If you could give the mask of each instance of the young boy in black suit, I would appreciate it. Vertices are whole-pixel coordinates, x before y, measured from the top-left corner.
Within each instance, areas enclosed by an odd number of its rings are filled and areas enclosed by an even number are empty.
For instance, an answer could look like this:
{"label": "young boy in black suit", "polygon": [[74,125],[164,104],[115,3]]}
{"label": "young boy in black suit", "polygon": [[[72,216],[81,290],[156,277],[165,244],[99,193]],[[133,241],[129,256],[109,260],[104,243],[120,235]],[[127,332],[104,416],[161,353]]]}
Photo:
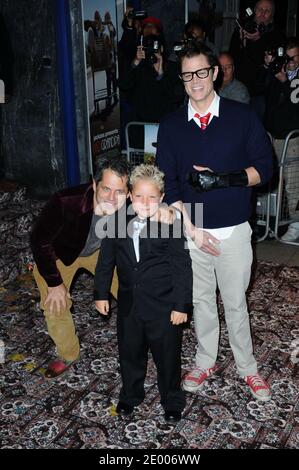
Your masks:
{"label": "young boy in black suit", "polygon": [[[115,237],[109,236],[102,241],[101,254],[96,268],[95,281],[95,297],[97,310],[107,316],[109,309],[109,293],[114,268],[116,265],[119,281],[117,331],[120,363],[123,386],[120,392],[117,413],[130,416],[134,408],[144,400],[144,382],[147,367],[148,351],[150,349],[157,368],[158,384],[165,421],[173,423],[179,421],[185,405],[185,396],[180,386],[181,378],[181,354],[182,324],[187,321],[187,315],[190,311],[192,302],[192,271],[190,257],[182,230],[183,222],[179,217],[170,225],[156,222],[159,205],[164,195],[164,174],[156,167],[144,164],[134,169],[130,178],[130,196],[132,205],[127,212],[123,224],[119,222]],[[120,234],[120,225],[125,225],[125,233]]]}

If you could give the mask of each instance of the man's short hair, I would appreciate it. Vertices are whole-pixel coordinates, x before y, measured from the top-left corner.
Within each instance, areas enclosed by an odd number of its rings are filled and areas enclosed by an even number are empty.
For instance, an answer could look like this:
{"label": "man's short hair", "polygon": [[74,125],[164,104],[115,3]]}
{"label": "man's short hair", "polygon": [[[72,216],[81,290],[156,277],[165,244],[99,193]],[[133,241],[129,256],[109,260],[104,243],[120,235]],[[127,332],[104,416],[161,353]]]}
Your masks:
{"label": "man's short hair", "polygon": [[230,60],[232,64],[234,64],[234,60],[233,57],[229,51],[221,51],[218,56],[218,59],[223,56],[225,56]]}
{"label": "man's short hair", "polygon": [[97,185],[102,179],[104,171],[108,169],[116,173],[120,178],[125,176],[129,178],[130,172],[130,165],[124,156],[117,156],[117,157],[103,158],[98,161],[96,169],[94,176],[94,179]]}
{"label": "man's short hair", "polygon": [[192,58],[197,56],[201,54],[205,56],[207,58],[208,62],[211,67],[219,66],[219,63],[217,57],[210,48],[203,44],[196,41],[191,41],[186,44],[186,45],[181,51],[179,55],[180,59],[180,64],[182,64],[183,59],[186,58]]}
{"label": "man's short hair", "polygon": [[299,38],[295,37],[291,37],[287,39],[286,45],[285,49],[287,50],[295,48],[299,48]]}
{"label": "man's short hair", "polygon": [[205,27],[203,22],[199,19],[191,19],[185,24],[184,29],[184,33],[187,35],[190,29],[193,28],[199,29],[204,33],[206,33],[206,27]]}
{"label": "man's short hair", "polygon": [[137,181],[142,180],[148,180],[155,184],[159,190],[161,194],[164,193],[164,173],[155,166],[150,164],[142,164],[137,166],[132,170],[129,181],[130,185],[130,188],[133,188]]}

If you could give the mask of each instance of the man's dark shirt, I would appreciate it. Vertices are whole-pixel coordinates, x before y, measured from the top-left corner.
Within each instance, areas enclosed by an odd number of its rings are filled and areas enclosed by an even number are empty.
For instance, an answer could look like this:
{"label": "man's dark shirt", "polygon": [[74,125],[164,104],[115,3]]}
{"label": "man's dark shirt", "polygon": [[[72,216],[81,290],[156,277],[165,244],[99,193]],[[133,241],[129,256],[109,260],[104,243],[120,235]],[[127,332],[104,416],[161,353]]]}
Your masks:
{"label": "man's dark shirt", "polygon": [[272,24],[267,27],[268,31],[263,34],[260,39],[256,41],[246,40],[246,47],[242,47],[242,43],[240,39],[240,34],[239,29],[235,30],[232,36],[229,50],[234,59],[236,78],[246,85],[251,96],[255,96],[263,94],[264,90],[263,86],[263,82],[259,80],[260,69],[264,63],[264,59],[265,51],[273,48],[277,48],[285,45],[285,36],[279,28],[276,25]]}
{"label": "man's dark shirt", "polygon": [[293,80],[282,83],[269,71],[267,76],[266,87],[266,105],[265,128],[275,137],[279,139],[284,139],[290,131],[299,128],[299,93],[298,89],[299,85],[299,69],[296,76]]}

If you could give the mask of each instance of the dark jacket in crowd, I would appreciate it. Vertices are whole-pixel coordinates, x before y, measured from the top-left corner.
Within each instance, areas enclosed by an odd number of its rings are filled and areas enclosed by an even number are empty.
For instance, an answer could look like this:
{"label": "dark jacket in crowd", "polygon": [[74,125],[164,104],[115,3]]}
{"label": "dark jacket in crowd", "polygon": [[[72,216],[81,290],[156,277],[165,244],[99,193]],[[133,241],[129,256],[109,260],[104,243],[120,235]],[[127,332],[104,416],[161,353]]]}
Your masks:
{"label": "dark jacket in crowd", "polygon": [[232,36],[229,50],[234,59],[236,78],[247,86],[250,96],[256,96],[264,93],[263,81],[259,79],[260,73],[260,69],[264,63],[264,59],[265,51],[273,48],[277,48],[285,45],[285,37],[281,30],[276,25],[272,24],[267,26],[267,31],[263,34],[259,40],[255,41],[246,40],[246,47],[243,47],[241,42],[239,29],[235,30]]}
{"label": "dark jacket in crowd", "polygon": [[[275,137],[279,139],[284,139],[291,130],[299,129],[299,71],[296,76],[291,82],[288,80],[282,84],[269,70],[266,82],[266,104],[265,127]],[[297,79],[297,84],[293,81]],[[293,83],[296,86],[292,86]]]}
{"label": "dark jacket in crowd", "polygon": [[118,44],[118,52],[119,72],[119,76],[121,80],[125,75],[136,55],[136,51],[138,43],[138,38],[137,31],[135,27],[129,27],[126,20],[124,20],[122,25],[123,29],[123,33],[121,38]]}
{"label": "dark jacket in crowd", "polygon": [[145,59],[137,66],[131,66],[124,77],[119,82],[119,87],[121,91],[125,91],[128,100],[133,107],[135,116],[133,120],[148,122],[159,122],[162,117],[175,109],[172,94],[172,89],[169,75],[166,71],[160,78],[152,64]]}

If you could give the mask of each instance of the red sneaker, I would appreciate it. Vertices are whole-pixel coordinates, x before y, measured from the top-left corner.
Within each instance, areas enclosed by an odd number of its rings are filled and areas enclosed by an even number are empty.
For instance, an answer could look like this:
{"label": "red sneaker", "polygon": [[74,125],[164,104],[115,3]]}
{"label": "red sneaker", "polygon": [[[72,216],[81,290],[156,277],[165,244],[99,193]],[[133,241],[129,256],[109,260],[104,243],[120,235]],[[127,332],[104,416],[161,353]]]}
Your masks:
{"label": "red sneaker", "polygon": [[182,384],[182,388],[186,391],[191,392],[195,392],[201,388],[205,380],[217,370],[217,366],[213,366],[215,367],[203,369],[205,368],[196,367],[186,374],[183,380]]}
{"label": "red sneaker", "polygon": [[258,374],[254,374],[256,375],[249,375],[245,377],[244,378],[244,379],[246,383],[249,387],[252,394],[257,400],[263,401],[267,401],[271,399],[271,393],[270,388],[266,381]]}
{"label": "red sneaker", "polygon": [[49,363],[44,375],[46,379],[53,379],[61,375],[67,371],[71,366],[73,364],[77,361],[77,359],[73,361],[68,361],[61,359],[57,358]]}

